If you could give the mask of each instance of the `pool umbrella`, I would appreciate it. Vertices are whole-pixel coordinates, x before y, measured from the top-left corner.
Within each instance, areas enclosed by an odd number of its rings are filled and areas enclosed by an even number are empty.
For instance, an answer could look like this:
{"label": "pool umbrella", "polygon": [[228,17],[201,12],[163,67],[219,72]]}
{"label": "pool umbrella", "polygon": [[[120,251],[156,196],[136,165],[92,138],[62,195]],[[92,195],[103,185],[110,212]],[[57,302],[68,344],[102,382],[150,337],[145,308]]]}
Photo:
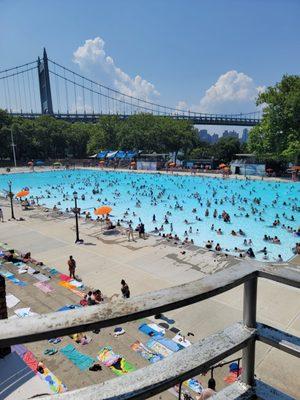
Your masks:
{"label": "pool umbrella", "polygon": [[44,161],[41,160],[37,160],[36,163],[37,166],[44,165]]}
{"label": "pool umbrella", "polygon": [[291,169],[293,170],[300,171],[300,166],[292,166]]}
{"label": "pool umbrella", "polygon": [[33,166],[33,162],[31,161],[30,160],[27,164],[29,165],[27,166]]}
{"label": "pool umbrella", "polygon": [[29,195],[29,190],[22,190],[16,194],[16,197],[20,198],[25,197]]}
{"label": "pool umbrella", "polygon": [[55,162],[54,164],[53,162],[53,166],[59,166],[63,165],[59,162]]}
{"label": "pool umbrella", "polygon": [[273,169],[271,168],[266,169],[267,172],[273,172]]}
{"label": "pool umbrella", "polygon": [[222,163],[219,165],[219,168],[225,168],[226,166],[226,164]]}
{"label": "pool umbrella", "polygon": [[109,214],[112,210],[112,208],[108,206],[102,206],[94,210],[94,214],[97,215],[104,215]]}

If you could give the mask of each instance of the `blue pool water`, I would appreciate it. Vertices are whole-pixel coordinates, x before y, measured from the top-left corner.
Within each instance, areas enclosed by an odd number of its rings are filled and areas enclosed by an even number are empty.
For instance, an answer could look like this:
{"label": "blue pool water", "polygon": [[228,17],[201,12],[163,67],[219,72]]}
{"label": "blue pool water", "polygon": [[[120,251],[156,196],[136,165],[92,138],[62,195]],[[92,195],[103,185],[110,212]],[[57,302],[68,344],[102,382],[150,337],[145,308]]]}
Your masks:
{"label": "blue pool water", "polygon": [[[0,175],[0,191],[7,189],[7,180],[12,180],[14,193],[28,186],[32,197],[41,196],[40,203],[52,207],[56,204],[62,210],[73,207],[74,203],[72,193],[76,190],[79,196],[79,206],[83,210],[89,210],[93,216],[93,208],[105,204],[110,205],[113,209],[112,214],[115,219],[131,220],[138,225],[140,217],[148,232],[163,225],[164,229],[163,233],[169,233],[173,223],[173,234],[177,233],[181,240],[185,237],[184,233],[188,230],[188,239],[192,238],[197,245],[204,246],[207,240],[212,240],[221,245],[222,249],[234,253],[235,247],[245,250],[252,246],[257,259],[263,259],[263,254],[257,252],[267,246],[268,260],[276,260],[279,253],[285,261],[293,255],[292,248],[300,241],[300,237],[284,228],[283,225],[290,226],[294,231],[299,229],[299,197],[300,183],[284,183],[262,181],[226,180],[215,178],[188,176],[178,176],[159,174],[144,174],[83,170],[60,171],[6,175]],[[272,237],[276,236],[280,239],[281,245],[262,240],[265,234]],[[226,223],[219,216],[225,210],[230,216],[230,223]],[[241,229],[245,232],[245,236],[232,236],[231,231]],[[271,226],[276,218],[282,223],[276,227]],[[244,239],[253,241],[253,245],[244,245]],[[216,231],[219,227],[224,234],[218,235]],[[99,189],[101,193],[93,194],[93,189]],[[156,217],[156,223],[152,223],[153,213]],[[85,201],[81,200],[81,194],[85,194]],[[169,224],[164,224],[166,214]],[[124,218],[124,213],[128,209],[129,214]],[[209,215],[204,216],[207,208]],[[214,209],[218,216],[214,218]],[[200,222],[196,217],[201,218]]]}

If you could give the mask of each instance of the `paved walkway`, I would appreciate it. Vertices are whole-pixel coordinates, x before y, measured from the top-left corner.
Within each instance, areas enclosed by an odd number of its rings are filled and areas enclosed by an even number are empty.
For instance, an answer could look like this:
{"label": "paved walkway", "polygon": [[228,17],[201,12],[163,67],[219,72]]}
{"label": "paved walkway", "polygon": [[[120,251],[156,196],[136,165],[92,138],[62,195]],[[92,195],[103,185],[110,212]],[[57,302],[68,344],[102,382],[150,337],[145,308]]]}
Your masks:
{"label": "paved walkway", "polygon": [[[99,288],[108,296],[120,293],[120,282],[123,277],[128,283],[133,295],[194,280],[228,267],[238,261],[231,257],[219,256],[193,246],[184,249],[186,253],[181,255],[181,248],[152,237],[132,243],[128,242],[126,236],[109,237],[101,235],[101,227],[91,223],[80,222],[80,234],[86,244],[75,245],[74,219],[59,217],[37,210],[23,212],[16,206],[16,215],[24,217],[26,221],[10,221],[0,224],[0,241],[8,243],[10,247],[24,251],[31,251],[33,257],[63,272],[67,271],[67,258],[72,254],[77,262],[79,275],[87,286]],[[194,340],[204,337],[242,318],[242,286],[216,297],[197,304],[167,313],[163,322],[170,328],[176,326],[184,333],[190,331],[195,334]],[[300,326],[299,291],[276,283],[260,280],[259,285],[258,310],[258,320],[300,336]],[[297,371],[299,371],[299,360],[258,343],[257,349],[256,374],[268,383],[296,397],[300,391],[300,383],[297,379]],[[9,216],[9,209],[6,201],[1,201],[5,219]],[[109,340],[111,332],[108,328],[106,344]],[[138,337],[135,332],[129,337],[136,340]],[[86,381],[82,380],[83,384],[90,384],[90,377]],[[48,309],[42,309],[36,312],[46,312]],[[60,361],[55,364],[60,369]],[[299,268],[299,264],[295,263],[295,268]],[[72,388],[72,381],[67,387]],[[218,387],[223,386],[220,380]],[[65,365],[64,373],[68,372]],[[56,363],[54,358],[51,362]],[[105,373],[100,376],[106,377]]]}

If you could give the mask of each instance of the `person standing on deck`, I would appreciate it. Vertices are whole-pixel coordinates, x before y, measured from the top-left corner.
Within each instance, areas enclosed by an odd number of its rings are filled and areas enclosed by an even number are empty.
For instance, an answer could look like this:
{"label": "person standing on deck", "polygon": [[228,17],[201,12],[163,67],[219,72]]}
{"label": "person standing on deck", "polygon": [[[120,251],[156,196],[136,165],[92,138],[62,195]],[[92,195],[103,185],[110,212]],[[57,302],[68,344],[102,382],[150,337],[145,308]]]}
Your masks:
{"label": "person standing on deck", "polygon": [[121,282],[121,291],[123,298],[130,298],[130,291],[128,286],[124,279],[122,279]]}
{"label": "person standing on deck", "polygon": [[72,255],[69,257],[68,264],[69,270],[69,274],[70,278],[76,279],[75,274],[76,265],[76,261],[74,259]]}

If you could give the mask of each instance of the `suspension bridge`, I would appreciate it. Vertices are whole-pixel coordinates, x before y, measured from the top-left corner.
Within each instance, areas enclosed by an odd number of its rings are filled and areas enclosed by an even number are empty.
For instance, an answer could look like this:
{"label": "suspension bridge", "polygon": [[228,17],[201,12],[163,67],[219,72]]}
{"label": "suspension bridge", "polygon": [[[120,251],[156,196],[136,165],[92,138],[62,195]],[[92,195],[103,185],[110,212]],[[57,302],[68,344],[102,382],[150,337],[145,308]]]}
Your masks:
{"label": "suspension bridge", "polygon": [[28,63],[0,71],[0,108],[5,110],[13,116],[19,116],[29,119],[34,119],[42,115],[50,115],[56,118],[74,122],[78,121],[95,122],[103,115],[117,115],[120,119],[125,119],[132,115],[140,113],[149,113],[160,116],[166,116],[180,120],[188,120],[197,125],[220,125],[243,126],[256,126],[260,121],[260,112],[233,114],[214,114],[202,113],[170,107],[126,94],[83,76],[48,58],[46,50],[44,48],[43,57]]}

